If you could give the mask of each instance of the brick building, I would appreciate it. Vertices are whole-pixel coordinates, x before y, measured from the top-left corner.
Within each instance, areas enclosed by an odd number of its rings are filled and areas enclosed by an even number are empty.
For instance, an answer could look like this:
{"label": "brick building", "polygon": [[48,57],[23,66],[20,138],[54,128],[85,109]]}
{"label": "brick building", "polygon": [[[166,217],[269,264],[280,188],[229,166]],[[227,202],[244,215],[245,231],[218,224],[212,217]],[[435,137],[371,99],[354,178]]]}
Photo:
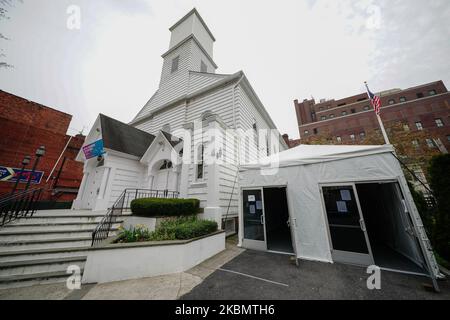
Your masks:
{"label": "brick building", "polygon": [[300,145],[301,143],[301,139],[290,139],[288,134],[283,134],[282,137],[289,148],[294,148]]}
{"label": "brick building", "polygon": [[[405,158],[405,154],[399,156],[408,161],[409,168],[413,170],[423,183],[427,183],[426,175],[427,159],[440,152],[447,153],[450,149],[450,95],[442,80],[406,89],[393,89],[379,93],[382,104],[381,118],[387,130],[391,143],[397,138],[401,139],[404,148],[407,143],[414,151]],[[364,93],[338,100],[321,100],[318,104],[314,100],[294,101],[300,136],[300,140],[290,140],[287,136],[285,138],[290,146],[312,143],[341,144],[373,144],[373,132],[377,133],[381,137],[378,120],[365,91]],[[413,185],[426,195],[427,191],[416,180]]]}
{"label": "brick building", "polygon": [[[430,139],[414,142],[432,147],[437,147],[443,152],[450,150],[450,94],[442,81],[426,84],[403,90],[397,89],[381,92],[382,109],[381,116],[383,123],[402,122],[407,130],[423,130],[429,134]],[[305,143],[314,136],[325,135],[330,138],[329,142],[346,144],[353,143],[363,143],[367,132],[371,130],[378,130],[379,126],[376,116],[371,106],[366,93],[356,95],[338,100],[321,100],[318,104],[314,100],[305,100],[300,103],[296,100],[294,101],[301,143]]]}
{"label": "brick building", "polygon": [[[42,201],[70,202],[75,198],[83,175],[83,165],[74,160],[82,145],[85,137],[81,134],[73,137],[66,135],[72,116],[0,90],[0,166],[4,171],[13,168],[21,168],[21,163],[25,156],[31,156],[31,163],[25,168],[31,170],[34,162],[36,149],[42,145],[46,147],[46,154],[41,158],[36,171],[44,172],[39,184],[33,184],[32,188],[38,186],[46,188]],[[7,177],[0,181],[0,196],[10,193],[14,186],[14,180]],[[17,190],[25,188],[26,182],[20,182]],[[47,182],[48,176],[56,165],[51,177]]]}

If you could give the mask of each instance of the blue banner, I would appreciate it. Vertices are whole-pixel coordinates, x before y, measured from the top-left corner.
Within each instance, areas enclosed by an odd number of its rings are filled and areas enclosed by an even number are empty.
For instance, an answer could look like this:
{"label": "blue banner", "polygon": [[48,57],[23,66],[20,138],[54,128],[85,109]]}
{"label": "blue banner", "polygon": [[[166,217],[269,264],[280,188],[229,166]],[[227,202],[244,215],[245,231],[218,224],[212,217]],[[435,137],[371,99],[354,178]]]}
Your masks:
{"label": "blue banner", "polygon": [[[19,177],[21,170],[20,168],[14,168],[10,167],[0,166],[0,181],[7,182],[11,182],[15,183]],[[31,183],[34,184],[38,184],[41,182],[43,175],[44,177],[44,172],[42,171],[34,171],[33,174],[31,170],[26,170],[26,169],[22,172],[19,183],[27,183],[30,176],[31,174]]]}
{"label": "blue banner", "polygon": [[86,159],[90,159],[104,154],[104,147],[103,140],[99,140],[92,143],[83,147],[83,151]]}

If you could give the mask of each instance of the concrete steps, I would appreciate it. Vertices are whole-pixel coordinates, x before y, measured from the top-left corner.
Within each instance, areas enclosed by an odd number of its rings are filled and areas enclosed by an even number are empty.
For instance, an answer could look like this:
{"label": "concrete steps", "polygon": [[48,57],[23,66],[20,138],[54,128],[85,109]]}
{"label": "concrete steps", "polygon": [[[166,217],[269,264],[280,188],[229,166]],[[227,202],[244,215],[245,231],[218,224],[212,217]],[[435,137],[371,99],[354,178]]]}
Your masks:
{"label": "concrete steps", "polygon": [[[51,211],[38,211],[34,216],[16,220],[0,229],[0,288],[9,288],[64,281],[68,278],[67,268],[72,265],[76,265],[83,271],[88,251],[91,245],[91,233],[107,212],[74,211],[70,210],[53,210]],[[117,231],[124,217],[117,217],[117,221],[113,226],[113,231]]]}
{"label": "concrete steps", "polygon": [[[59,229],[24,231],[4,231],[0,232],[0,245],[4,244],[7,245],[12,242],[24,241],[41,240],[61,239],[66,238],[81,238],[90,237],[95,227],[88,229],[69,229],[63,228]],[[116,231],[119,229],[113,226],[112,231]]]}

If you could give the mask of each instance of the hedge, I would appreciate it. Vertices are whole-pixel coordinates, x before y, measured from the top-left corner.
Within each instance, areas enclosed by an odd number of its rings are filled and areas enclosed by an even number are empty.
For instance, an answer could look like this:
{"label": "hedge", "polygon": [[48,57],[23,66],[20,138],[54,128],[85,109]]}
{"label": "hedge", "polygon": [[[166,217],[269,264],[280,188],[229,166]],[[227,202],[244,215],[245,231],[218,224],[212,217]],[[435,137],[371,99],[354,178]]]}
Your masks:
{"label": "hedge", "polygon": [[129,229],[122,230],[115,243],[126,243],[150,241],[182,240],[187,240],[212,234],[219,229],[216,221],[200,220],[195,217],[179,217],[164,221],[159,225],[155,231],[149,232],[147,228],[140,226],[132,227]]}
{"label": "hedge", "polygon": [[172,199],[150,198],[143,198],[141,199],[136,199],[131,202],[131,210],[134,215],[142,217],[156,217],[179,216],[194,215],[199,213],[199,205],[200,201],[197,199]]}
{"label": "hedge", "polygon": [[433,242],[434,247],[441,257],[450,262],[450,173],[450,154],[442,154],[444,155],[435,156],[431,161],[428,171],[430,178],[430,185],[433,191],[433,194],[437,202],[437,211],[435,214],[435,223],[432,237],[434,241]]}
{"label": "hedge", "polygon": [[199,220],[195,217],[183,217],[172,220],[163,221],[160,225],[155,232],[155,235],[172,235],[173,239],[180,240],[184,240],[191,239],[199,237],[210,234],[218,230],[217,222],[213,221],[205,220]]}

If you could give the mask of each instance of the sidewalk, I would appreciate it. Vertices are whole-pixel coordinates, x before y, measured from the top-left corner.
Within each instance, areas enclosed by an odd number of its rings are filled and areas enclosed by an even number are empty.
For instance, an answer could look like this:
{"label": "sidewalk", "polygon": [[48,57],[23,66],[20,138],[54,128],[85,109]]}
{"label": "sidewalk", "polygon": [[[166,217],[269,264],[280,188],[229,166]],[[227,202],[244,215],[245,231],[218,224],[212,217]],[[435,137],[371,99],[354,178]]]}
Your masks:
{"label": "sidewalk", "polygon": [[73,300],[71,299],[95,300],[174,300],[189,292],[206,278],[223,265],[235,258],[245,250],[236,247],[236,236],[227,240],[226,246],[226,250],[186,272],[155,277],[123,281],[93,285],[86,285],[82,286],[81,290],[67,290],[65,282],[59,283],[29,287],[0,290],[0,300]]}

